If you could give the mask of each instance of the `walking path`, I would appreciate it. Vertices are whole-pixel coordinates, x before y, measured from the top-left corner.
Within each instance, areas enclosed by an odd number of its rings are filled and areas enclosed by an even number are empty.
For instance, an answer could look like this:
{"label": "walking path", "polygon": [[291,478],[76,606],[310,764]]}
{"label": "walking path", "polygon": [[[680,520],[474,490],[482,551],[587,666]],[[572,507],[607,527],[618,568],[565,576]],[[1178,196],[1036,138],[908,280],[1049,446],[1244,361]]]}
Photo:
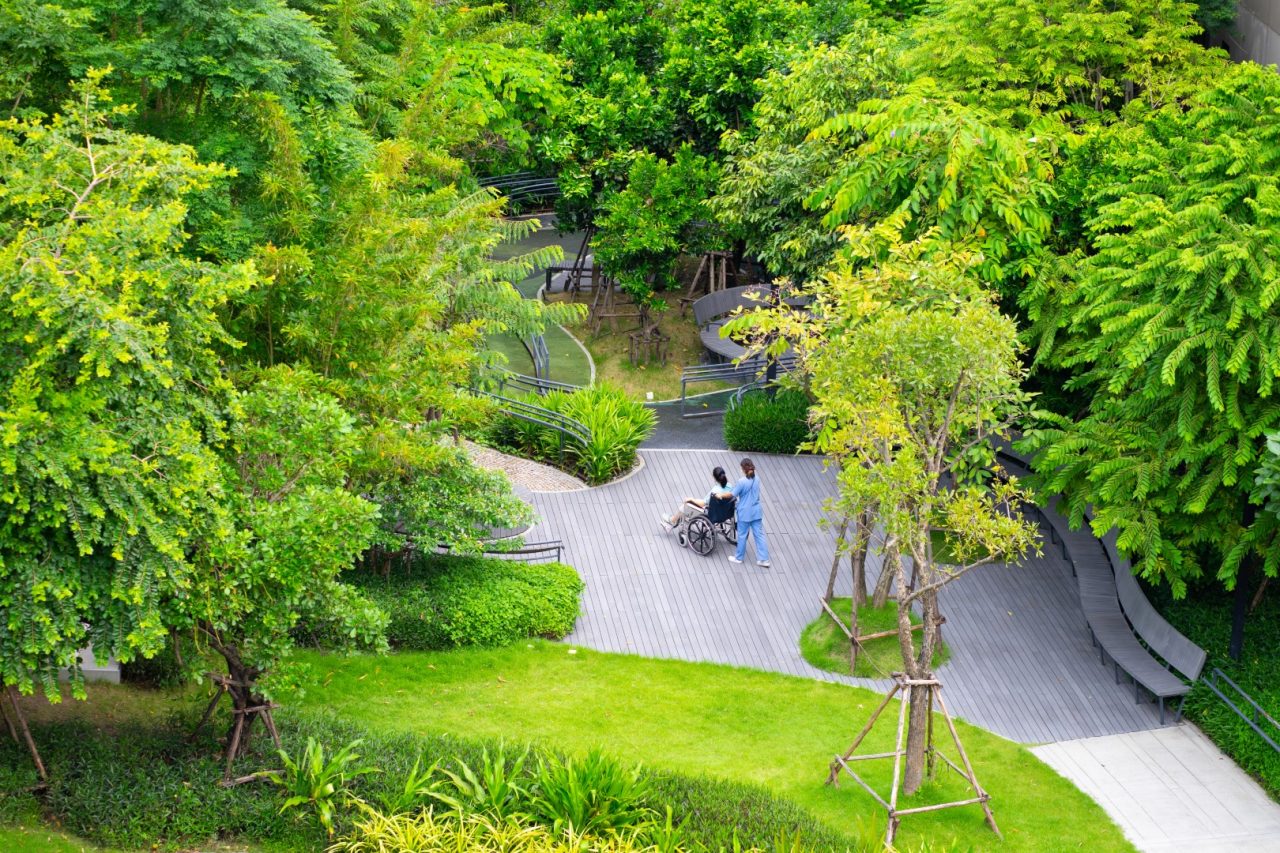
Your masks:
{"label": "walking path", "polygon": [[1154,730],[1056,743],[1033,748],[1034,753],[1103,806],[1138,849],[1146,851],[1195,851],[1199,853],[1238,851],[1280,851],[1280,807],[1249,777],[1195,726],[1186,724]]}
{"label": "walking path", "polygon": [[464,440],[465,448],[477,466],[489,470],[498,470],[504,472],[516,488],[529,492],[543,492],[574,491],[588,489],[587,484],[572,475],[552,466],[508,454]]}
{"label": "walking path", "polygon": [[[941,593],[951,659],[938,670],[951,711],[978,725],[1022,743],[1050,743],[1040,750],[1043,758],[1109,809],[1142,850],[1166,850],[1175,826],[1185,850],[1211,849],[1236,837],[1247,838],[1251,850],[1280,850],[1280,806],[1262,796],[1244,798],[1255,816],[1246,822],[1212,790],[1234,791],[1221,795],[1238,801],[1253,783],[1233,764],[1203,757],[1203,736],[1189,724],[1161,727],[1153,703],[1135,704],[1130,686],[1116,684],[1111,668],[1097,663],[1069,568],[1055,548],[1043,555],[1018,566],[988,566],[974,572]],[[566,557],[586,581],[582,615],[569,641],[600,650],[737,665],[880,689],[880,682],[840,676],[811,667],[798,653],[798,636],[817,613],[833,554],[834,533],[818,526],[824,500],[834,494],[834,478],[819,458],[758,456],[773,568],[730,564],[725,542],[706,558],[682,547],[659,527],[658,514],[671,511],[685,495],[703,492],[714,464],[736,471],[737,455],[724,450],[642,450],[643,468],[620,482],[593,489],[530,496],[539,517],[528,538],[564,540]],[[1200,802],[1201,817],[1188,817],[1183,801]],[[850,594],[846,570],[836,593]],[[1129,752],[1137,758],[1124,765],[1113,763]],[[873,579],[880,565],[873,559],[869,571]],[[1166,836],[1158,836],[1152,826],[1166,827]]]}

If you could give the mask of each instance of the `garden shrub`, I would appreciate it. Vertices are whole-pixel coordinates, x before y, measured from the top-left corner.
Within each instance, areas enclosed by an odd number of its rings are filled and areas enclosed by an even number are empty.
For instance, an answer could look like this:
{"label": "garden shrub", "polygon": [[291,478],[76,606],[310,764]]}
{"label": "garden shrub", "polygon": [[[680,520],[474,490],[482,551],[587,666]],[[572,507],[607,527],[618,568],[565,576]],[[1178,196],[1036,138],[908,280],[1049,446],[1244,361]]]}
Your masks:
{"label": "garden shrub", "polygon": [[[358,820],[352,834],[327,848],[329,853],[437,853],[441,851],[473,851],[477,853],[567,853],[570,849],[560,837],[544,828],[477,816],[436,815],[431,812],[391,815],[370,811]],[[624,838],[595,839],[580,848],[585,853],[636,853],[650,848],[637,846]]]}
{"label": "garden shrub", "polygon": [[[219,745],[208,732],[193,744],[185,738],[195,722],[190,713],[161,727],[138,723],[102,729],[79,722],[37,723],[34,731],[49,770],[49,786],[40,811],[69,831],[99,844],[128,849],[175,849],[206,845],[216,840],[252,841],[277,850],[322,850],[326,836],[315,820],[280,811],[282,794],[276,786],[252,783],[223,789],[219,784],[223,768]],[[851,842],[822,825],[800,807],[752,785],[641,768],[637,790],[643,790],[643,805],[662,817],[670,806],[673,825],[683,824],[682,844],[692,850],[734,850],[735,837],[740,849],[773,849],[777,838],[802,839],[804,849],[844,850]],[[441,768],[483,767],[485,753],[499,755],[504,747],[495,741],[465,740],[446,735],[373,732],[328,714],[284,709],[277,714],[285,751],[302,756],[310,738],[332,755],[358,739],[360,753],[380,771],[350,779],[350,791],[366,803],[377,804],[397,799],[412,771],[438,761]],[[29,791],[36,778],[24,749],[6,739],[0,741],[0,819],[29,816],[39,806]],[[280,767],[270,740],[259,729],[250,756],[239,760],[237,773]],[[333,813],[337,838],[355,838],[368,810],[346,802]],[[537,775],[529,761],[520,772],[526,789],[536,787]],[[507,760],[514,763],[521,752],[506,748]],[[225,731],[226,719],[215,720],[217,733]]]}
{"label": "garden shrub", "polygon": [[741,402],[731,406],[724,415],[724,435],[726,443],[731,450],[745,452],[794,454],[809,436],[808,416],[809,400],[803,392],[795,389],[780,389],[772,398],[762,390],[749,392],[742,397]]}
{"label": "garden shrub", "polygon": [[[653,433],[657,415],[616,387],[606,384],[597,384],[575,392],[554,391],[542,396],[531,394],[525,399],[529,402],[578,421],[591,431],[591,441],[584,445],[566,437],[564,441],[565,467],[592,484],[604,483],[628,471],[636,465],[638,446]],[[561,435],[552,429],[509,417],[498,418],[489,435],[489,441],[523,456],[552,464],[560,464]]]}
{"label": "garden shrub", "polygon": [[[384,576],[361,569],[345,573],[343,581],[359,588],[363,594],[388,614],[387,640],[392,647],[407,650],[439,650],[462,646],[498,646],[533,637],[560,639],[571,631],[578,616],[583,583],[574,568],[560,563],[527,563],[505,559],[427,555],[415,562],[411,571]],[[323,647],[332,645],[335,639],[327,626],[311,626],[300,631],[302,641]]]}

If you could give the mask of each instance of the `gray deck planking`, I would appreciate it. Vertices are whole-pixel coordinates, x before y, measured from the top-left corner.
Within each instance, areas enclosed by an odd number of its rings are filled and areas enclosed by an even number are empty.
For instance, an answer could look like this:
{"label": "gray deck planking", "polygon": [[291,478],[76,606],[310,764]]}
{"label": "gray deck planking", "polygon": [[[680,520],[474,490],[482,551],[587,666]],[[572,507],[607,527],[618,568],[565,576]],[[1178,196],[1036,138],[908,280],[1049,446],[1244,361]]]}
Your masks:
{"label": "gray deck planking", "polygon": [[[761,569],[750,560],[741,566],[728,563],[731,547],[724,541],[705,559],[682,547],[656,523],[659,512],[670,512],[685,495],[705,493],[713,464],[736,470],[737,455],[727,451],[644,451],[644,468],[622,482],[586,491],[533,494],[540,519],[527,536],[530,541],[558,538],[566,543],[566,558],[584,577],[583,615],[568,641],[601,650],[737,665],[876,688],[884,682],[838,676],[812,668],[799,654],[798,633],[817,613],[832,555],[834,530],[817,528],[824,499],[834,494],[834,479],[818,458],[758,456],[773,568]],[[1047,541],[1046,554],[1019,565],[982,567],[943,591],[941,604],[948,621],[943,631],[953,655],[939,671],[949,707],[960,716],[1014,740],[1035,743],[1138,731],[1158,727],[1158,715],[1153,704],[1135,705],[1130,684],[1115,685],[1111,667],[1100,665],[1090,640],[1069,565]],[[849,589],[846,561],[836,590],[847,596]],[[873,580],[880,560],[873,559],[869,571]]]}

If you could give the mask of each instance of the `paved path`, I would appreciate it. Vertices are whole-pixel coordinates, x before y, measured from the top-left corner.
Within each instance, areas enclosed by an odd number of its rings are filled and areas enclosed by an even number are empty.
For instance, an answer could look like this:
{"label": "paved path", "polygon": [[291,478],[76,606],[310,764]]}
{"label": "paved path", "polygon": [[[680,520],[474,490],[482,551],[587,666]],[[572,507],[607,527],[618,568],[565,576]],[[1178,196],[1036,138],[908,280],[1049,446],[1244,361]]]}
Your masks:
{"label": "paved path", "polygon": [[[531,498],[542,520],[529,532],[529,539],[562,539],[566,545],[566,560],[577,567],[587,584],[582,616],[569,640],[602,650],[733,664],[815,678],[876,686],[876,682],[838,676],[812,667],[798,653],[798,634],[817,615],[834,547],[834,532],[817,528],[823,501],[834,493],[834,481],[820,459],[808,457],[759,457],[773,568],[728,564],[725,542],[707,558],[682,548],[656,522],[659,512],[672,512],[684,496],[704,493],[714,464],[736,471],[737,455],[726,451],[680,451],[642,450],[646,466],[622,482],[586,491],[536,495]],[[952,647],[952,659],[938,671],[954,713],[1016,741],[1035,743],[1143,730],[1159,725],[1153,704],[1135,705],[1130,688],[1116,685],[1110,668],[1099,664],[1092,650],[1068,566],[1053,552],[1019,567],[992,566],[979,569],[943,592],[942,607],[949,620],[943,634]],[[847,575],[837,592],[849,595]]]}
{"label": "paved path", "polygon": [[[1153,704],[1135,704],[1129,684],[1116,685],[1111,668],[1100,664],[1090,643],[1069,567],[1052,548],[1021,566],[988,566],[974,572],[944,591],[942,601],[952,658],[939,671],[952,712],[988,729],[1023,743],[1047,743],[1033,751],[1100,803],[1140,849],[1146,851],[1280,851],[1280,807],[1190,724],[1161,726]],[[816,458],[758,456],[773,568],[728,564],[726,542],[706,559],[680,547],[657,523],[658,512],[670,512],[684,495],[703,492],[714,464],[733,471],[738,454],[717,450],[642,450],[645,467],[622,481],[596,489],[529,496],[542,519],[530,532],[530,539],[563,539],[567,557],[587,583],[582,615],[569,641],[601,650],[731,664],[877,688],[878,682],[837,676],[811,667],[799,655],[797,637],[815,616],[830,564],[835,535],[817,527],[824,499],[834,493],[833,477]],[[850,581],[845,576],[838,593],[848,595]]]}
{"label": "paved path", "polygon": [[[682,450],[690,447],[722,449],[726,447],[723,436],[723,418],[717,415],[688,418],[681,417],[681,404],[665,402],[651,407],[658,417],[658,423],[654,434],[641,445],[642,449]],[[697,406],[698,402],[690,402],[691,411]]]}
{"label": "paved path", "polygon": [[477,466],[485,469],[502,471],[514,485],[525,492],[546,492],[583,490],[588,488],[587,484],[573,475],[549,465],[509,454],[465,440],[464,447]]}
{"label": "paved path", "polygon": [[1280,851],[1280,807],[1192,724],[1185,724],[1148,731],[1054,743],[1032,749],[1034,753],[1103,806],[1133,843],[1142,851],[1195,851],[1199,853],[1238,851]]}

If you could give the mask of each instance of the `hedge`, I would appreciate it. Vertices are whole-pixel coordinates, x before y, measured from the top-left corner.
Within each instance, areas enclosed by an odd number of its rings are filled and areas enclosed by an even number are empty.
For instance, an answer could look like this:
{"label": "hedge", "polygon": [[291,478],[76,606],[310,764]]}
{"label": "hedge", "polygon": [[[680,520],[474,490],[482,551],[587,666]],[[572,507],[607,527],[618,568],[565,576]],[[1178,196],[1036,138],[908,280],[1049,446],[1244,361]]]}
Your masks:
{"label": "hedge", "polygon": [[762,390],[747,392],[738,404],[730,406],[724,416],[724,435],[727,446],[733,451],[787,454],[795,453],[809,436],[808,416],[809,400],[803,392],[793,389],[780,389],[772,398]]}
{"label": "hedge", "polygon": [[[135,849],[177,849],[230,840],[252,841],[285,851],[322,849],[325,838],[315,823],[280,814],[280,793],[268,784],[247,784],[225,789],[218,784],[222,772],[219,745],[208,736],[193,744],[183,737],[195,720],[191,714],[164,727],[147,728],[140,724],[103,731],[80,722],[43,724],[34,729],[51,777],[42,802],[29,790],[36,780],[26,753],[6,738],[0,744],[0,823],[29,818],[37,810],[69,831],[98,844]],[[715,850],[733,849],[734,835],[742,846],[771,849],[775,839],[800,837],[808,849],[843,850],[853,842],[831,831],[798,806],[757,786],[645,769],[650,807],[663,814],[669,804],[676,822],[685,821],[685,841]],[[285,710],[277,714],[285,749],[297,755],[309,736],[325,746],[327,752],[359,738],[361,759],[377,766],[381,772],[356,779],[352,792],[371,803],[398,790],[418,756],[453,768],[456,758],[478,768],[483,749],[496,750],[498,743],[436,735],[388,734],[368,731],[329,715]],[[280,763],[269,751],[270,741],[260,733],[253,743],[256,752],[239,763],[244,772]],[[338,815],[339,835],[351,829],[355,808]]]}
{"label": "hedge", "polygon": [[[578,615],[583,583],[574,568],[560,563],[533,564],[498,558],[435,556],[419,558],[408,573],[397,571],[385,576],[363,570],[352,570],[342,580],[355,586],[389,615],[388,638],[391,647],[408,650],[440,650],[463,646],[498,646],[533,637],[559,639],[571,632]],[[324,626],[310,626],[299,631],[301,641],[324,648],[332,643]]]}

